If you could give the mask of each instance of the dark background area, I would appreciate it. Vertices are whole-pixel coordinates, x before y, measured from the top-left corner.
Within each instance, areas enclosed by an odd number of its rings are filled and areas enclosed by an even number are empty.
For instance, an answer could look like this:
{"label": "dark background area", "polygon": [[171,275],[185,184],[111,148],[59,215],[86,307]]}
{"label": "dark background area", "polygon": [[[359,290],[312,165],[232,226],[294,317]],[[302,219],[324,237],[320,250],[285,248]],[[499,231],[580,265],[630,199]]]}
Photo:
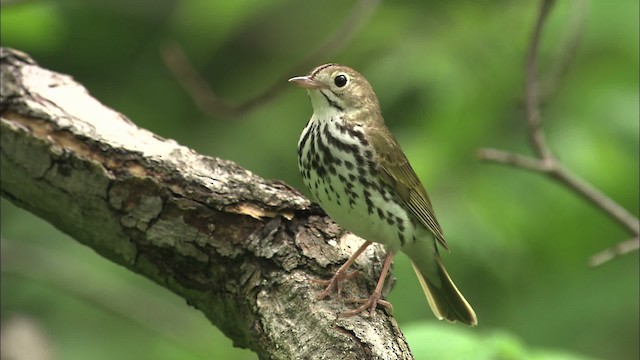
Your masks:
{"label": "dark background area", "polygon": [[[394,272],[398,282],[388,298],[417,359],[638,359],[639,284],[637,251],[592,270],[586,265],[590,255],[631,237],[620,226],[572,192],[543,176],[477,160],[476,149],[490,146],[530,155],[524,119],[524,60],[539,5],[536,1],[390,1],[379,4],[366,0],[357,14],[373,13],[356,31],[339,32],[356,3],[349,1],[303,1],[35,0],[2,2],[2,45],[25,51],[46,68],[72,75],[103,103],[121,112],[140,126],[206,154],[232,160],[265,178],[280,179],[306,193],[296,165],[296,143],[313,109],[304,91],[288,85],[249,111],[234,116],[218,111],[201,111],[164,62],[160,50],[173,41],[183,47],[193,66],[219,95],[237,105],[324,62],[340,62],[359,70],[376,89],[387,125],[395,134],[429,192],[452,252],[444,258],[450,273],[478,314],[479,326],[473,329],[435,321],[406,257],[396,257]],[[236,348],[200,314],[170,292],[101,258],[44,222],[2,199],[2,339],[18,326],[37,330],[48,353],[59,359],[255,359],[254,353]],[[551,147],[565,165],[635,214],[639,212],[638,1],[623,0],[612,2],[561,1],[556,4],[545,27],[539,56],[544,127]],[[318,53],[295,73],[291,71],[336,32],[348,43]]]}

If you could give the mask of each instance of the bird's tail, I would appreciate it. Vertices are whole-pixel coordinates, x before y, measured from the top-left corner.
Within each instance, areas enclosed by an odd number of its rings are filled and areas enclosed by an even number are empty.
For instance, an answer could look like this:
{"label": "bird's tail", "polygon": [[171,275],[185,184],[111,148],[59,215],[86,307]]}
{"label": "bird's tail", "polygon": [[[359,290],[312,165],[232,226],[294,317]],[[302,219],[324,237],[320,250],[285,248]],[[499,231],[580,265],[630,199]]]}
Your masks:
{"label": "bird's tail", "polygon": [[436,317],[440,320],[444,319],[453,322],[459,321],[468,325],[473,326],[477,325],[477,318],[475,312],[455,285],[446,270],[438,253],[436,251],[435,256],[436,269],[434,269],[433,262],[412,262],[413,267],[419,280],[430,306]]}

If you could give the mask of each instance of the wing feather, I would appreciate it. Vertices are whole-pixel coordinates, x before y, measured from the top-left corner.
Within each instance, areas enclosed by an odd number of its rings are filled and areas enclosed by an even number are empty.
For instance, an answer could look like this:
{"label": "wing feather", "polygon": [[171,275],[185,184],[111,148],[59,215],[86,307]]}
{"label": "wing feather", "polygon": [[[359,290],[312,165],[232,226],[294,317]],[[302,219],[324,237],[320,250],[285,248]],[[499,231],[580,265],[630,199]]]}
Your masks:
{"label": "wing feather", "polygon": [[376,151],[378,157],[377,162],[383,180],[392,188],[396,190],[396,194],[415,217],[426,227],[430,230],[441,245],[448,250],[442,229],[435,216],[433,207],[427,193],[394,136],[383,126],[370,131],[366,132],[367,136],[372,143]]}

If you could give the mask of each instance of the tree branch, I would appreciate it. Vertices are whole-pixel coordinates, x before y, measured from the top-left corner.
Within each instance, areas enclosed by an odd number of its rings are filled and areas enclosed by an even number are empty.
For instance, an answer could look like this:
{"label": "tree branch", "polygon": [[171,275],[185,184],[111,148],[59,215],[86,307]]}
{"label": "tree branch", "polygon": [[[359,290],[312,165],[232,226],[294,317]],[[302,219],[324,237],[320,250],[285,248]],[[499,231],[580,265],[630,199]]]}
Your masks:
{"label": "tree branch", "polygon": [[[138,127],[122,115],[104,106],[90,96],[84,88],[69,77],[40,68],[26,54],[3,47],[0,54],[1,96],[0,188],[3,197],[43,218],[108,259],[142,275],[173,291],[202,312],[238,346],[253,349],[261,359],[304,359],[337,358],[366,359],[413,358],[395,319],[381,310],[372,318],[363,317],[341,318],[336,315],[344,310],[344,303],[334,297],[325,301],[315,301],[317,290],[308,280],[327,277],[362,241],[346,234],[322,212],[294,190],[283,184],[263,179],[229,161],[208,157]],[[346,297],[364,297],[375,284],[374,264],[380,264],[384,251],[379,247],[374,247],[355,264],[364,276],[345,285]]]}
{"label": "tree branch", "polygon": [[536,21],[529,49],[525,66],[525,82],[526,86],[525,93],[525,100],[526,122],[529,129],[530,142],[532,147],[540,158],[544,160],[548,160],[552,158],[551,152],[546,143],[545,137],[541,127],[542,120],[540,115],[537,74],[537,56],[542,30],[544,26],[546,18],[556,0],[542,0],[540,11]]}
{"label": "tree branch", "polygon": [[640,247],[640,237],[637,237],[621,242],[610,248],[604,250],[594,255],[590,258],[589,263],[590,267],[596,267],[601,265],[615,258],[629,253],[633,251],[637,251]]}
{"label": "tree branch", "polygon": [[555,1],[551,0],[542,0],[540,9],[531,39],[525,67],[525,104],[526,120],[530,144],[536,154],[537,158],[530,157],[495,149],[480,149],[477,153],[478,159],[495,162],[545,174],[568,188],[585,199],[598,208],[605,214],[616,221],[634,236],[640,235],[640,220],[602,192],[564,167],[554,155],[545,140],[539,106],[538,82],[537,77],[537,59],[540,40],[545,21]]}
{"label": "tree branch", "polygon": [[538,80],[539,86],[539,94],[540,102],[544,103],[546,98],[550,98],[557,89],[557,85],[567,74],[571,68],[577,56],[580,45],[584,35],[589,9],[589,5],[588,0],[576,0],[569,3],[568,23],[563,37],[555,47],[559,53],[557,59],[553,62],[552,67],[544,76],[546,78]]}
{"label": "tree branch", "polygon": [[168,41],[161,49],[161,55],[166,65],[180,84],[189,94],[195,103],[202,112],[209,115],[216,115],[221,114],[235,117],[252,110],[277,96],[289,84],[285,81],[293,74],[305,72],[318,63],[322,59],[327,59],[348,44],[360,28],[375,11],[381,0],[359,0],[338,30],[329,36],[323,43],[310,53],[301,61],[286,71],[268,88],[261,93],[239,104],[235,104],[231,101],[219,96],[193,66],[181,46],[174,41]]}

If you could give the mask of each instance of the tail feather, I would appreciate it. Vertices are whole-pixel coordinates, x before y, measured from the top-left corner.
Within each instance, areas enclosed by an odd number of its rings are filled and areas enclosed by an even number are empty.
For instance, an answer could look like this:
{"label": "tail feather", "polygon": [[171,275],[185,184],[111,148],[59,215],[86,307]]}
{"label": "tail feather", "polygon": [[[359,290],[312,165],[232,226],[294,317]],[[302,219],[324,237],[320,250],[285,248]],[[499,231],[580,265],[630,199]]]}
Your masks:
{"label": "tail feather", "polygon": [[425,272],[423,277],[423,273],[416,264],[412,260],[412,265],[414,269],[425,294],[429,304],[436,317],[440,320],[444,319],[451,322],[459,321],[468,325],[473,326],[477,325],[477,318],[475,312],[455,285],[451,279],[444,266],[440,257],[436,254],[435,258],[437,265],[436,271]]}

